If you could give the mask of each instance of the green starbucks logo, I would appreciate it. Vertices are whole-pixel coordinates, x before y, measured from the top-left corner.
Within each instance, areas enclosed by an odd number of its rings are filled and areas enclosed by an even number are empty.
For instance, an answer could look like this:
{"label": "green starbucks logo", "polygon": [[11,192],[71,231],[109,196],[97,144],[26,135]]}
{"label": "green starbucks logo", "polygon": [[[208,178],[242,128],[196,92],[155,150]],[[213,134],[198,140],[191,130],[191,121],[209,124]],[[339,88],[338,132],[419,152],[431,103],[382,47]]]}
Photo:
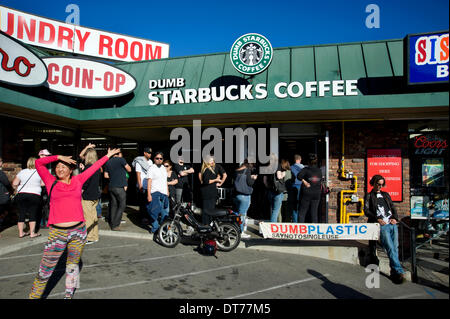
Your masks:
{"label": "green starbucks logo", "polygon": [[250,33],[242,36],[235,41],[230,50],[230,57],[232,65],[241,73],[251,75],[257,74],[265,70],[270,65],[273,54],[273,50],[271,44],[264,36],[254,33]]}

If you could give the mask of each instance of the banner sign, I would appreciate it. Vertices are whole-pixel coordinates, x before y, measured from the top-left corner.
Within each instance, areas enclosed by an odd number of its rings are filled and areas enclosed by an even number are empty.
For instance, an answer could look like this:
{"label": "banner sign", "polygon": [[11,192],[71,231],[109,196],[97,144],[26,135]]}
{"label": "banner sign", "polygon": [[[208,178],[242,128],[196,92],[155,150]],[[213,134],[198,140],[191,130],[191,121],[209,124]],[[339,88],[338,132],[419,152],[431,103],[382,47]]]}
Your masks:
{"label": "banner sign", "polygon": [[376,223],[346,224],[309,224],[287,223],[278,223],[262,222],[259,223],[260,231],[263,235],[264,238],[297,240],[379,240],[380,225]]}
{"label": "banner sign", "polygon": [[369,192],[373,189],[369,182],[373,176],[378,174],[383,176],[385,179],[385,187],[382,191],[388,192],[393,201],[402,201],[402,192],[403,188],[402,175],[402,162],[401,149],[367,149],[367,191]]}
{"label": "banner sign", "polygon": [[108,98],[115,97],[127,94],[131,92],[135,89],[137,84],[135,79],[129,74],[122,70],[105,63],[101,63],[89,60],[77,58],[55,57],[43,59],[48,69],[48,85],[50,90],[73,96],[77,96],[91,98]]}
{"label": "banner sign", "polygon": [[449,31],[444,32],[438,32],[422,34],[408,35],[407,40],[407,60],[408,58],[407,68],[408,84],[420,84],[449,82]]}
{"label": "banner sign", "polygon": [[94,29],[82,27],[57,21],[26,13],[5,7],[0,6],[0,30],[17,39],[25,43],[32,45],[55,50],[113,60],[124,61],[138,61],[160,59],[169,57],[169,45],[164,43],[146,40],[142,39]]}
{"label": "banner sign", "polygon": [[[171,78],[169,79],[154,79],[148,81],[150,92],[148,95],[149,101],[149,105],[153,106],[160,105],[218,102],[226,100],[234,101],[239,100],[245,100],[266,99],[268,96],[267,84],[263,83],[243,85],[234,85],[193,89],[195,88],[182,89],[186,84],[185,78]],[[310,98],[313,96],[325,97],[327,92],[330,92],[333,97],[344,96],[358,96],[358,91],[357,86],[358,80],[335,80],[333,81],[314,81],[300,82],[296,81],[288,83],[284,82],[280,82],[275,85],[273,89],[274,94],[278,99],[291,98]]]}
{"label": "banner sign", "polygon": [[0,32],[0,59],[1,63],[0,68],[0,81],[11,84],[23,86],[38,86],[44,83],[47,79],[47,70],[45,64],[38,56],[14,39],[2,32]]}

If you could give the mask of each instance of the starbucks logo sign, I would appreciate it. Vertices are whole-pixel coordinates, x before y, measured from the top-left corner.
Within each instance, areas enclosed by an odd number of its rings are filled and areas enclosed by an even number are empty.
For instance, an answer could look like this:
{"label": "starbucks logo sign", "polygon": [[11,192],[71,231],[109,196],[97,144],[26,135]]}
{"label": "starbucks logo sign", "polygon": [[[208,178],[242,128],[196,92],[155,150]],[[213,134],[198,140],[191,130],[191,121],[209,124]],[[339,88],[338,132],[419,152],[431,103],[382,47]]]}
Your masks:
{"label": "starbucks logo sign", "polygon": [[234,43],[230,51],[230,57],[232,65],[241,73],[249,75],[257,74],[265,70],[270,65],[273,54],[273,50],[269,41],[262,35],[254,33],[250,33],[240,36]]}

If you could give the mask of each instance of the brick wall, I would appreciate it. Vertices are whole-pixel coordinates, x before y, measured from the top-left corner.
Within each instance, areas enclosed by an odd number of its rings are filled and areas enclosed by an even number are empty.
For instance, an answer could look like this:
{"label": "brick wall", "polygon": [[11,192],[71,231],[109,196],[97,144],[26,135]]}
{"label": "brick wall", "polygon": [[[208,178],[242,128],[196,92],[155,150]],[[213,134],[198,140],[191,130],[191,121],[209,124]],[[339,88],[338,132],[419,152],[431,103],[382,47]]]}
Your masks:
{"label": "brick wall", "polygon": [[[398,212],[400,219],[410,215],[410,193],[409,170],[408,145],[408,124],[404,121],[373,121],[369,122],[345,122],[344,148],[345,164],[344,169],[353,172],[357,177],[357,197],[364,198],[366,190],[366,153],[368,148],[398,148],[402,150],[403,178],[403,198],[402,202],[394,202]],[[339,222],[340,214],[340,191],[353,189],[352,181],[340,178],[340,174],[342,151],[342,123],[327,124],[325,129],[329,130],[330,140],[329,185],[331,191],[330,195],[328,219],[330,223]],[[351,204],[347,206],[347,212],[360,212],[359,204]],[[367,217],[351,217],[349,222],[367,222]]]}
{"label": "brick wall", "polygon": [[22,169],[22,165],[20,164],[8,162],[4,162],[2,166],[2,170],[7,176],[10,182],[12,183],[12,182],[15,177]]}

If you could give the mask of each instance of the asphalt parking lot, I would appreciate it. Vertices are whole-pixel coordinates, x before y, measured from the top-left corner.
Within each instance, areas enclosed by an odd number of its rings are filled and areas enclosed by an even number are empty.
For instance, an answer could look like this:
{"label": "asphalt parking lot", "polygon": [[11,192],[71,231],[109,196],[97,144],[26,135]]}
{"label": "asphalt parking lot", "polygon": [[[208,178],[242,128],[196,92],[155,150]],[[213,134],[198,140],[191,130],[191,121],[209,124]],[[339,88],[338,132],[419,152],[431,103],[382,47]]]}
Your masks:
{"label": "asphalt parking lot", "polygon": [[[80,288],[76,291],[74,299],[259,299],[263,300],[280,299],[448,299],[448,295],[444,292],[409,282],[397,286],[381,273],[376,281],[363,267],[334,261],[305,256],[239,248],[229,253],[218,252],[216,257],[200,255],[193,243],[181,244],[172,249],[165,248],[150,240],[103,236],[99,242],[86,246],[82,256]],[[27,298],[42,256],[43,244],[40,243],[0,256],[0,299],[22,299]],[[65,280],[65,266],[62,260],[49,282],[46,292],[47,299],[63,299]]]}

